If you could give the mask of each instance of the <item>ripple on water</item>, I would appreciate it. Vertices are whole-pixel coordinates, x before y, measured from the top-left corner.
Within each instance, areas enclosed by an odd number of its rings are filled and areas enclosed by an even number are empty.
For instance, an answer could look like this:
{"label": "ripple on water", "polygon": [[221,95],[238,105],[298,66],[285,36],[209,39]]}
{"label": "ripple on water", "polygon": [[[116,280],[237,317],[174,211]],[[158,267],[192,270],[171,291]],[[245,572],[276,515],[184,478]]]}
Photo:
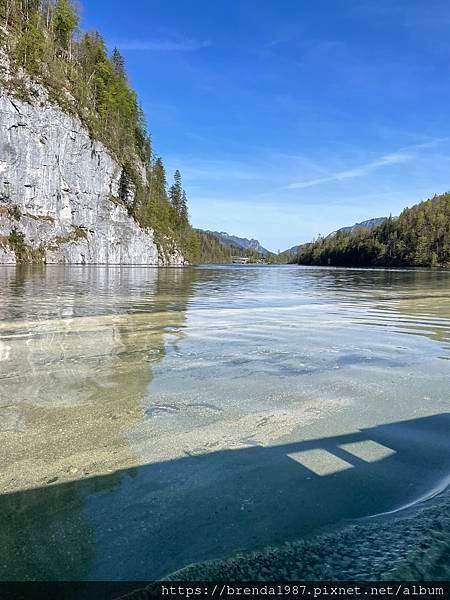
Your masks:
{"label": "ripple on water", "polygon": [[[40,577],[55,530],[59,538],[53,576],[62,579],[156,578],[192,562],[275,545],[340,521],[392,510],[424,495],[448,472],[449,456],[442,416],[449,408],[450,350],[450,273],[420,270],[391,271],[287,267],[247,268],[220,267],[172,269],[55,266],[42,268],[0,267],[0,444],[2,455],[0,511],[8,517],[0,522],[0,577]],[[342,435],[352,444],[363,436],[397,453],[368,460],[339,445]],[[327,566],[325,545],[317,547],[317,569]],[[317,465],[305,451],[320,451]]]}

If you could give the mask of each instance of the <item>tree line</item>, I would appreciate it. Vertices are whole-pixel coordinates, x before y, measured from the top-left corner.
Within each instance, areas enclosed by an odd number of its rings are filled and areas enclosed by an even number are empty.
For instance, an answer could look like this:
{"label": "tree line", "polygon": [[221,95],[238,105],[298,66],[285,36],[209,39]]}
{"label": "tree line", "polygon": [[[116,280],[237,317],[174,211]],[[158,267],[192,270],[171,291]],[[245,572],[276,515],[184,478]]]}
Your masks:
{"label": "tree line", "polygon": [[258,252],[250,248],[244,248],[233,245],[225,245],[215,236],[208,232],[200,230],[195,230],[199,249],[199,255],[201,262],[208,263],[231,263],[233,256],[247,257],[250,263],[268,262],[270,257],[264,257]]}
{"label": "tree line", "polygon": [[142,226],[154,229],[157,243],[170,251],[173,241],[191,262],[209,259],[201,254],[201,235],[193,231],[189,221],[186,193],[182,186],[181,174],[177,169],[172,185],[168,184],[163,160],[154,153],[150,136],[146,128],[144,114],[134,91],[129,84],[123,56],[116,47],[110,54],[102,37],[97,31],[81,32],[79,28],[80,17],[75,6],[70,0],[0,0],[0,44],[6,48],[10,62],[12,77],[2,77],[1,84],[23,100],[30,100],[30,90],[26,83],[27,76],[44,85],[51,99],[67,112],[75,113],[89,131],[92,138],[102,142],[122,167],[117,197],[111,197],[112,201],[124,204],[129,212]]}
{"label": "tree line", "polygon": [[389,217],[383,224],[371,229],[357,229],[352,232],[339,232],[327,237],[321,237],[313,242],[300,246],[298,254],[291,262],[307,265],[351,266],[355,267],[372,266],[392,267],[399,266],[450,266],[450,193],[445,193],[406,209],[396,218]]}

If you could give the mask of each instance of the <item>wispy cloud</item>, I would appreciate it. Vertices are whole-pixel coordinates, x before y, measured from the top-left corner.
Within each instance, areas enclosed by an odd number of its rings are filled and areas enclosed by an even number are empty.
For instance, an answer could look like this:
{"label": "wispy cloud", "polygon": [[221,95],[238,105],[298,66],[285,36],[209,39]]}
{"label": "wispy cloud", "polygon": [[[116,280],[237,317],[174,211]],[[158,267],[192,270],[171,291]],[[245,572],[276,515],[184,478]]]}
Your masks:
{"label": "wispy cloud", "polygon": [[114,45],[123,50],[134,51],[145,51],[168,52],[178,51],[179,52],[188,52],[203,49],[211,46],[212,44],[210,40],[197,40],[192,38],[178,37],[172,37],[168,38],[157,38],[145,40],[134,40],[118,42]]}
{"label": "wispy cloud", "polygon": [[363,176],[371,172],[381,168],[394,165],[408,162],[414,159],[416,156],[415,150],[434,146],[439,143],[444,141],[448,138],[443,138],[427,142],[413,145],[395,152],[384,155],[377,159],[352,169],[339,171],[322,177],[302,181],[294,182],[286,186],[285,189],[303,189],[334,181],[339,181]]}
{"label": "wispy cloud", "polygon": [[292,183],[285,187],[288,189],[302,189],[334,181],[338,181],[363,176],[376,169],[386,166],[407,162],[413,158],[413,154],[396,153],[383,156],[376,160],[353,169],[340,171],[324,177],[297,182]]}

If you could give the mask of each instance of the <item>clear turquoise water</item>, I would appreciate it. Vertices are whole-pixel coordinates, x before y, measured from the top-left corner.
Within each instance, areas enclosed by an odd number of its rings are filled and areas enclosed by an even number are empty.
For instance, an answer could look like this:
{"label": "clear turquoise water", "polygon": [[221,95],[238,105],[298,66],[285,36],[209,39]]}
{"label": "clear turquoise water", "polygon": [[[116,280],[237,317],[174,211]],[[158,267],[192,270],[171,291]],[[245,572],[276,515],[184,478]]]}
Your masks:
{"label": "clear turquoise water", "polygon": [[1,578],[76,579],[152,579],[197,561],[223,557],[309,536],[342,523],[401,509],[446,488],[449,473],[450,287],[450,272],[423,270],[400,271],[234,266],[173,269],[50,266],[46,267],[0,267],[0,443],[4,467],[1,474],[0,574]]}

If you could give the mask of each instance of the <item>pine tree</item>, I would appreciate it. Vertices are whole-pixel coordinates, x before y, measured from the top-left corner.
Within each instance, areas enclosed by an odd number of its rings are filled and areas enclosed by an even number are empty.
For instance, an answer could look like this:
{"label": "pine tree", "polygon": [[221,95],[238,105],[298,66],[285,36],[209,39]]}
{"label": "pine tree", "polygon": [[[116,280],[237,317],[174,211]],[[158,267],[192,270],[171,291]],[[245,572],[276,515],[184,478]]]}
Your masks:
{"label": "pine tree", "polygon": [[126,81],[125,64],[124,59],[119,50],[115,47],[112,52],[111,58],[111,62],[113,67],[114,73]]}
{"label": "pine tree", "polygon": [[187,204],[187,198],[185,190],[183,188],[180,207],[180,212],[179,216],[180,216],[181,225],[187,227],[189,223],[189,220]]}
{"label": "pine tree", "polygon": [[181,183],[181,175],[179,170],[177,169],[174,174],[174,184],[170,187],[169,192],[169,198],[177,216],[180,217],[182,212],[182,197],[183,191]]}
{"label": "pine tree", "polygon": [[152,176],[151,181],[152,185],[151,189],[152,193],[152,197],[156,202],[160,203],[167,200],[167,186],[165,170],[163,163],[160,157],[158,157],[155,162],[152,171]]}
{"label": "pine tree", "polygon": [[159,231],[169,231],[173,223],[173,210],[167,198],[167,186],[165,170],[162,160],[159,156],[153,163],[150,176],[149,195],[144,217],[144,224],[150,226]]}
{"label": "pine tree", "polygon": [[189,222],[186,193],[182,186],[180,170],[176,170],[174,176],[174,183],[169,190],[169,198],[175,213],[175,221],[178,229],[184,229],[189,227]]}

